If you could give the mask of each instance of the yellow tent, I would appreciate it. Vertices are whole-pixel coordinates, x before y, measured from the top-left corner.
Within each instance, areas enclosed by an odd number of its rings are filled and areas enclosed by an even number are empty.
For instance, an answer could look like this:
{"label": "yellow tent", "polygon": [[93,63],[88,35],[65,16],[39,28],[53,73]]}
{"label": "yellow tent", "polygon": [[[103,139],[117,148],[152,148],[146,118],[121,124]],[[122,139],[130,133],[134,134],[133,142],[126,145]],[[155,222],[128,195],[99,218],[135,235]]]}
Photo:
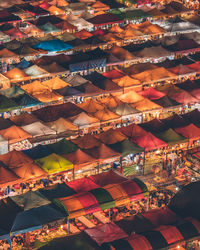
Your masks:
{"label": "yellow tent", "polygon": [[50,102],[59,101],[63,100],[63,96],[60,95],[56,93],[54,93],[48,90],[44,90],[46,91],[40,93],[34,94],[32,94],[33,97],[40,101],[45,103]]}
{"label": "yellow tent", "polygon": [[37,80],[32,82],[29,84],[23,85],[20,87],[26,91],[26,92],[30,94],[34,94],[41,93],[49,89],[49,87],[48,86],[43,84],[43,82],[40,82]]}
{"label": "yellow tent", "polygon": [[57,7],[52,5],[53,6],[51,6],[46,10],[48,11],[53,15],[60,15],[65,14],[65,11]]}
{"label": "yellow tent", "polygon": [[46,86],[51,90],[54,90],[63,88],[67,86],[71,86],[70,84],[64,81],[58,77],[55,77],[51,79],[43,82],[41,83]]}
{"label": "yellow tent", "polygon": [[144,99],[135,103],[130,104],[130,107],[131,105],[134,109],[135,108],[140,111],[146,111],[156,109],[162,109],[162,107],[153,102],[146,98],[144,98]]}

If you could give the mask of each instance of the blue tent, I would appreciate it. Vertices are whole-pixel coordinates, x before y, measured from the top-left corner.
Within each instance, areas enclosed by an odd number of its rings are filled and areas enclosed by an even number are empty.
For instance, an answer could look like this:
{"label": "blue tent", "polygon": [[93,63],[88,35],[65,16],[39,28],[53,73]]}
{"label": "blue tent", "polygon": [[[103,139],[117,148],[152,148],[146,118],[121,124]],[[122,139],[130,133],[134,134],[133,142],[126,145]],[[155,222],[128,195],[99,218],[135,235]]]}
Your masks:
{"label": "blue tent", "polygon": [[41,49],[46,50],[50,52],[54,52],[61,51],[69,50],[73,48],[74,47],[60,40],[50,40],[48,41],[43,41],[38,44],[33,46],[33,48],[37,49]]}
{"label": "blue tent", "polygon": [[19,106],[24,107],[28,107],[40,105],[43,103],[33,98],[27,94],[22,94],[24,95],[21,95],[15,98],[12,98]]}
{"label": "blue tent", "polygon": [[22,60],[19,64],[18,63],[16,67],[20,69],[24,69],[30,66],[31,63],[24,59],[25,60]]}
{"label": "blue tent", "polygon": [[49,147],[41,145],[39,145],[35,147],[27,150],[21,151],[25,154],[34,160],[45,157],[51,154],[52,154],[52,150]]}

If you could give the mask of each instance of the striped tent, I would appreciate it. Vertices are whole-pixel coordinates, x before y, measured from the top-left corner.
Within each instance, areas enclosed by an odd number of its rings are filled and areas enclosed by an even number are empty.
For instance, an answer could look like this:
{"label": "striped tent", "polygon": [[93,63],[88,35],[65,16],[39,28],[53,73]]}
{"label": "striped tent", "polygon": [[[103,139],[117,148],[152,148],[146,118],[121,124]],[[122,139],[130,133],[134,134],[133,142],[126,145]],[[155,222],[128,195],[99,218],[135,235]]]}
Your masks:
{"label": "striped tent", "polygon": [[127,180],[123,182],[112,185],[108,185],[77,194],[67,197],[55,199],[55,203],[60,206],[66,210],[70,218],[73,218],[88,214],[107,209],[117,206],[125,205],[131,201],[139,200],[144,198],[148,195],[148,191],[146,186],[143,182],[136,178],[132,180]]}

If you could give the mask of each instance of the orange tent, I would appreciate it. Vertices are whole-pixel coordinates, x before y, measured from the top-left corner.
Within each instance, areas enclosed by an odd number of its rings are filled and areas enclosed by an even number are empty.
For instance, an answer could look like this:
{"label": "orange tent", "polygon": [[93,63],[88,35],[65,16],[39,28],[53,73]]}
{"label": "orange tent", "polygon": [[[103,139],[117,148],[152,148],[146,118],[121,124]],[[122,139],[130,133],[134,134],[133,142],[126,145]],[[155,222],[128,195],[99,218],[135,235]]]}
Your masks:
{"label": "orange tent", "polygon": [[109,122],[107,121],[112,122],[114,120],[116,120],[120,118],[121,117],[116,114],[105,108],[104,110],[100,110],[95,113],[94,112],[94,116],[98,118],[100,121],[101,122]]}
{"label": "orange tent", "polygon": [[99,134],[95,136],[95,137],[101,141],[105,144],[112,144],[123,141],[123,140],[127,139],[127,137],[118,131],[115,130],[111,128],[112,129],[110,129],[105,132]]}
{"label": "orange tent", "polygon": [[0,50],[0,58],[11,57],[15,57],[18,55],[16,54],[15,53],[11,51],[6,48],[4,48]]}
{"label": "orange tent", "polygon": [[116,96],[123,102],[130,103],[134,103],[140,101],[144,99],[141,95],[138,94],[134,91],[129,91],[129,92],[122,95]]}
{"label": "orange tent", "polygon": [[109,30],[109,32],[114,33],[118,33],[116,34],[120,33],[119,34],[124,32],[124,30],[117,25],[112,26]]}
{"label": "orange tent", "polygon": [[153,102],[148,99],[144,98],[144,99],[135,103],[129,105],[136,109],[140,111],[146,111],[156,109],[162,109],[162,107],[157,104]]}
{"label": "orange tent", "polygon": [[60,78],[59,77],[55,77],[51,79],[43,82],[41,83],[46,86],[51,90],[54,90],[66,87],[67,86],[71,86],[70,84],[64,81]]}
{"label": "orange tent", "polygon": [[136,58],[137,57],[133,56],[133,54],[126,50],[120,47],[116,46],[115,46],[108,52],[110,53],[122,61],[132,60]]}
{"label": "orange tent", "polygon": [[10,127],[2,130],[0,130],[0,135],[2,135],[7,141],[8,139],[9,144],[11,144],[19,142],[29,138],[33,138],[32,137],[29,133],[26,132],[22,129],[21,128],[14,125]]}
{"label": "orange tent", "polygon": [[84,29],[78,32],[74,33],[74,37],[75,36],[80,39],[84,40],[93,36],[93,34],[92,34],[86,30]]}
{"label": "orange tent", "polygon": [[22,85],[21,88],[25,90],[27,93],[31,94],[35,94],[44,92],[44,91],[49,89],[50,88],[46,85],[42,83],[44,82],[40,82],[37,80],[30,83],[31,84]]}
{"label": "orange tent", "polygon": [[105,108],[104,105],[103,105],[98,102],[93,100],[94,99],[90,99],[82,103],[76,105],[79,107],[89,113],[94,113],[100,110],[103,110]]}
{"label": "orange tent", "polygon": [[79,147],[83,149],[89,149],[91,148],[100,146],[101,142],[98,140],[93,136],[89,134],[86,135],[82,136],[84,137],[80,137],[76,139],[70,140]]}
{"label": "orange tent", "polygon": [[139,80],[135,79],[132,78],[127,75],[120,78],[111,80],[116,83],[121,87],[127,87],[140,85],[141,83]]}
{"label": "orange tent", "polygon": [[69,131],[78,131],[78,127],[71,122],[61,117],[57,120],[52,122],[46,123],[50,128],[54,130],[58,133],[63,133]]}
{"label": "orange tent", "polygon": [[33,97],[40,101],[46,103],[48,102],[61,101],[63,98],[64,97],[56,93],[52,92],[48,90],[43,91],[45,92],[34,94],[32,94]]}
{"label": "orange tent", "polygon": [[34,161],[25,154],[20,151],[18,151],[14,150],[2,155],[0,155],[0,161],[2,162],[11,169],[13,168],[20,167],[26,164],[30,164]]}
{"label": "orange tent", "polygon": [[3,73],[5,76],[11,80],[17,80],[15,81],[22,80],[25,78],[27,78],[25,79],[31,78],[27,75],[21,70],[17,68],[14,68],[10,70],[5,73]]}
{"label": "orange tent", "polygon": [[60,15],[65,14],[65,11],[55,6],[51,5],[47,10],[48,11],[53,15]]}
{"label": "orange tent", "polygon": [[26,125],[39,121],[34,115],[27,113],[22,113],[22,114],[18,116],[14,116],[10,117],[10,120],[14,122],[17,126],[22,126]]}
{"label": "orange tent", "polygon": [[20,182],[20,177],[15,174],[15,173],[11,171],[6,168],[1,164],[0,167],[0,186],[6,186],[15,184],[19,182]]}
{"label": "orange tent", "polygon": [[91,7],[95,9],[95,11],[105,11],[110,10],[110,7],[107,5],[99,1],[97,1],[93,4],[92,5]]}
{"label": "orange tent", "polygon": [[140,73],[144,71],[159,68],[155,65],[150,63],[142,63],[140,64],[132,65],[129,67],[124,69],[123,71],[127,74],[131,76],[132,74],[134,79],[134,74],[136,74]]}
{"label": "orange tent", "polygon": [[112,95],[108,96],[104,98],[99,100],[102,104],[103,104],[108,108],[113,108],[117,106],[122,104],[123,102],[119,99],[116,97]]}
{"label": "orange tent", "polygon": [[62,157],[66,158],[68,161],[72,162],[74,166],[74,170],[76,171],[85,167],[89,167],[90,166],[91,168],[91,164],[93,164],[97,163],[97,160],[91,156],[87,154],[80,149],[79,149],[74,152],[67,154],[62,155]]}
{"label": "orange tent", "polygon": [[123,127],[117,130],[123,133],[125,135],[130,138],[135,137],[139,137],[144,135],[145,133],[146,135],[146,131],[136,124],[132,124],[126,127]]}

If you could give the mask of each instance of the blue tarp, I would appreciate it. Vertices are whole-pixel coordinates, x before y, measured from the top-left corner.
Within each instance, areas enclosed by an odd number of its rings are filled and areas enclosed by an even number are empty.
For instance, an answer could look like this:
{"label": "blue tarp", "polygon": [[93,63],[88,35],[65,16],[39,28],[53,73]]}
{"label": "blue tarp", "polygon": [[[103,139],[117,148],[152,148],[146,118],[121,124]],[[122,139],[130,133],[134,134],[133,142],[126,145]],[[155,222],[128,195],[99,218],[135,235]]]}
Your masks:
{"label": "blue tarp", "polygon": [[74,47],[60,40],[50,40],[48,41],[43,41],[38,44],[33,46],[33,48],[38,49],[42,49],[50,52],[63,51],[68,50],[73,48]]}
{"label": "blue tarp", "polygon": [[30,66],[31,63],[27,61],[25,59],[23,60],[18,64],[17,65],[16,67],[20,69],[24,69]]}
{"label": "blue tarp", "polygon": [[34,160],[45,157],[51,154],[52,154],[52,150],[46,146],[40,145],[39,145],[35,147],[34,148],[22,151],[25,154]]}

